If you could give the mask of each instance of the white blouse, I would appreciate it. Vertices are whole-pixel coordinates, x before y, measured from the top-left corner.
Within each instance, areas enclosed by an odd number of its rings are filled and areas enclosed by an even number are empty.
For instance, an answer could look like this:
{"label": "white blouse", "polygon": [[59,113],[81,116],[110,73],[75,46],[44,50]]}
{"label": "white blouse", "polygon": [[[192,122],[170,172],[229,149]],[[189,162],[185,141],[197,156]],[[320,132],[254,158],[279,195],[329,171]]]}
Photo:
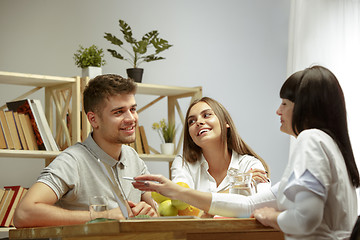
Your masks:
{"label": "white blouse", "polygon": [[227,216],[248,217],[253,210],[266,206],[275,208],[281,212],[277,219],[280,228],[285,234],[286,240],[295,239],[347,239],[350,235],[357,218],[357,199],[355,190],[349,178],[343,157],[337,145],[331,137],[321,130],[315,129],[311,129],[302,131],[295,140],[290,152],[289,161],[281,180],[279,183],[272,187],[271,191],[265,192],[248,197],[238,195],[213,193],[212,201],[209,213]]}
{"label": "white blouse", "polygon": [[[218,186],[214,178],[208,173],[209,166],[203,155],[201,155],[201,159],[193,163],[185,162],[180,154],[174,160],[172,164],[171,171],[172,180],[175,182],[184,182],[188,184],[190,188],[205,192],[217,192],[225,190],[229,188],[230,180],[227,175],[223,180]],[[230,164],[228,169],[233,168],[237,169],[241,172],[246,172],[251,169],[260,169],[266,171],[261,161],[252,156],[248,155],[241,155],[233,151]],[[271,187],[271,182],[267,183],[258,183],[257,188],[258,192],[260,192]]]}

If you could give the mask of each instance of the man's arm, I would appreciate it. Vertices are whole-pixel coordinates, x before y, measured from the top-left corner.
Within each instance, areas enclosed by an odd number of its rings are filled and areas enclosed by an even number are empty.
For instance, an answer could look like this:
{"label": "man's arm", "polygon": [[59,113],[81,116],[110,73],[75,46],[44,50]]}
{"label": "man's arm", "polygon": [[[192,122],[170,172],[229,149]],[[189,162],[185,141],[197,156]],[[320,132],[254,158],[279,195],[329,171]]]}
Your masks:
{"label": "man's arm", "polygon": [[84,223],[90,220],[90,216],[89,211],[73,211],[64,209],[54,206],[54,205],[58,199],[56,195],[50,187],[43,183],[38,182],[33,185],[26,194],[16,209],[14,217],[14,225],[19,228],[28,227],[45,226],[64,225],[79,224]]}

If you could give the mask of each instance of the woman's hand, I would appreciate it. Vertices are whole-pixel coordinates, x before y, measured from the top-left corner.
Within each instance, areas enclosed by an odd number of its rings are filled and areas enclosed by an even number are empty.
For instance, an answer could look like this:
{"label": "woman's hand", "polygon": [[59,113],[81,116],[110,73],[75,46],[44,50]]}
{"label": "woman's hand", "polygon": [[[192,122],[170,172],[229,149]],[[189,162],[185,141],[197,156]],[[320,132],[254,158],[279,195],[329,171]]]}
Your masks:
{"label": "woman's hand", "polygon": [[265,208],[257,209],[253,212],[253,213],[251,217],[255,217],[259,222],[265,226],[269,226],[275,228],[273,229],[281,230],[277,222],[277,218],[280,213],[280,212],[275,210],[274,208],[264,207]]}
{"label": "woman's hand", "polygon": [[178,199],[177,197],[182,190],[187,189],[182,187],[161,175],[141,175],[133,179],[137,182],[132,183],[134,187],[142,191],[152,191],[157,192],[163,195],[172,199]]}
{"label": "woman's hand", "polygon": [[263,170],[259,169],[251,169],[246,173],[252,173],[252,178],[258,183],[266,183],[270,182],[269,178],[267,176],[267,172]]}

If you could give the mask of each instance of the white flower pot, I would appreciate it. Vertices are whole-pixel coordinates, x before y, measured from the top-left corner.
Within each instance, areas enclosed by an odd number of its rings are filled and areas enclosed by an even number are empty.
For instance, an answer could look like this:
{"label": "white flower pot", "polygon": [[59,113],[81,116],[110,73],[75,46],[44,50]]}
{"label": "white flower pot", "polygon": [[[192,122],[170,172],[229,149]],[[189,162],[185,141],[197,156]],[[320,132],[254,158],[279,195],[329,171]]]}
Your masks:
{"label": "white flower pot", "polygon": [[173,155],[174,153],[175,146],[174,143],[162,143],[160,147],[161,147],[161,153],[165,155]]}
{"label": "white flower pot", "polygon": [[91,79],[92,79],[99,75],[102,75],[102,68],[100,67],[86,67],[88,68],[83,68],[82,71],[82,77],[86,77],[87,76]]}

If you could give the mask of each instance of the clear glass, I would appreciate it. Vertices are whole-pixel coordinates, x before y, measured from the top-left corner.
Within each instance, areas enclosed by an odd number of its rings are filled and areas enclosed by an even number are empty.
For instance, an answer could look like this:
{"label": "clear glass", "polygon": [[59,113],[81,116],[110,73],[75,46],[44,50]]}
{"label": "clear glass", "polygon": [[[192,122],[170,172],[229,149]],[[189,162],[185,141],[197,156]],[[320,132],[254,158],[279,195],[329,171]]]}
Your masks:
{"label": "clear glass", "polygon": [[245,196],[249,196],[255,194],[255,190],[253,186],[252,175],[252,173],[246,173],[240,172],[236,169],[232,168],[230,168],[227,173],[229,177],[230,181],[229,193],[232,194],[240,194]]}
{"label": "clear glass", "polygon": [[89,207],[91,220],[93,220],[99,218],[108,218],[108,200],[106,196],[92,196],[90,197],[89,198]]}

